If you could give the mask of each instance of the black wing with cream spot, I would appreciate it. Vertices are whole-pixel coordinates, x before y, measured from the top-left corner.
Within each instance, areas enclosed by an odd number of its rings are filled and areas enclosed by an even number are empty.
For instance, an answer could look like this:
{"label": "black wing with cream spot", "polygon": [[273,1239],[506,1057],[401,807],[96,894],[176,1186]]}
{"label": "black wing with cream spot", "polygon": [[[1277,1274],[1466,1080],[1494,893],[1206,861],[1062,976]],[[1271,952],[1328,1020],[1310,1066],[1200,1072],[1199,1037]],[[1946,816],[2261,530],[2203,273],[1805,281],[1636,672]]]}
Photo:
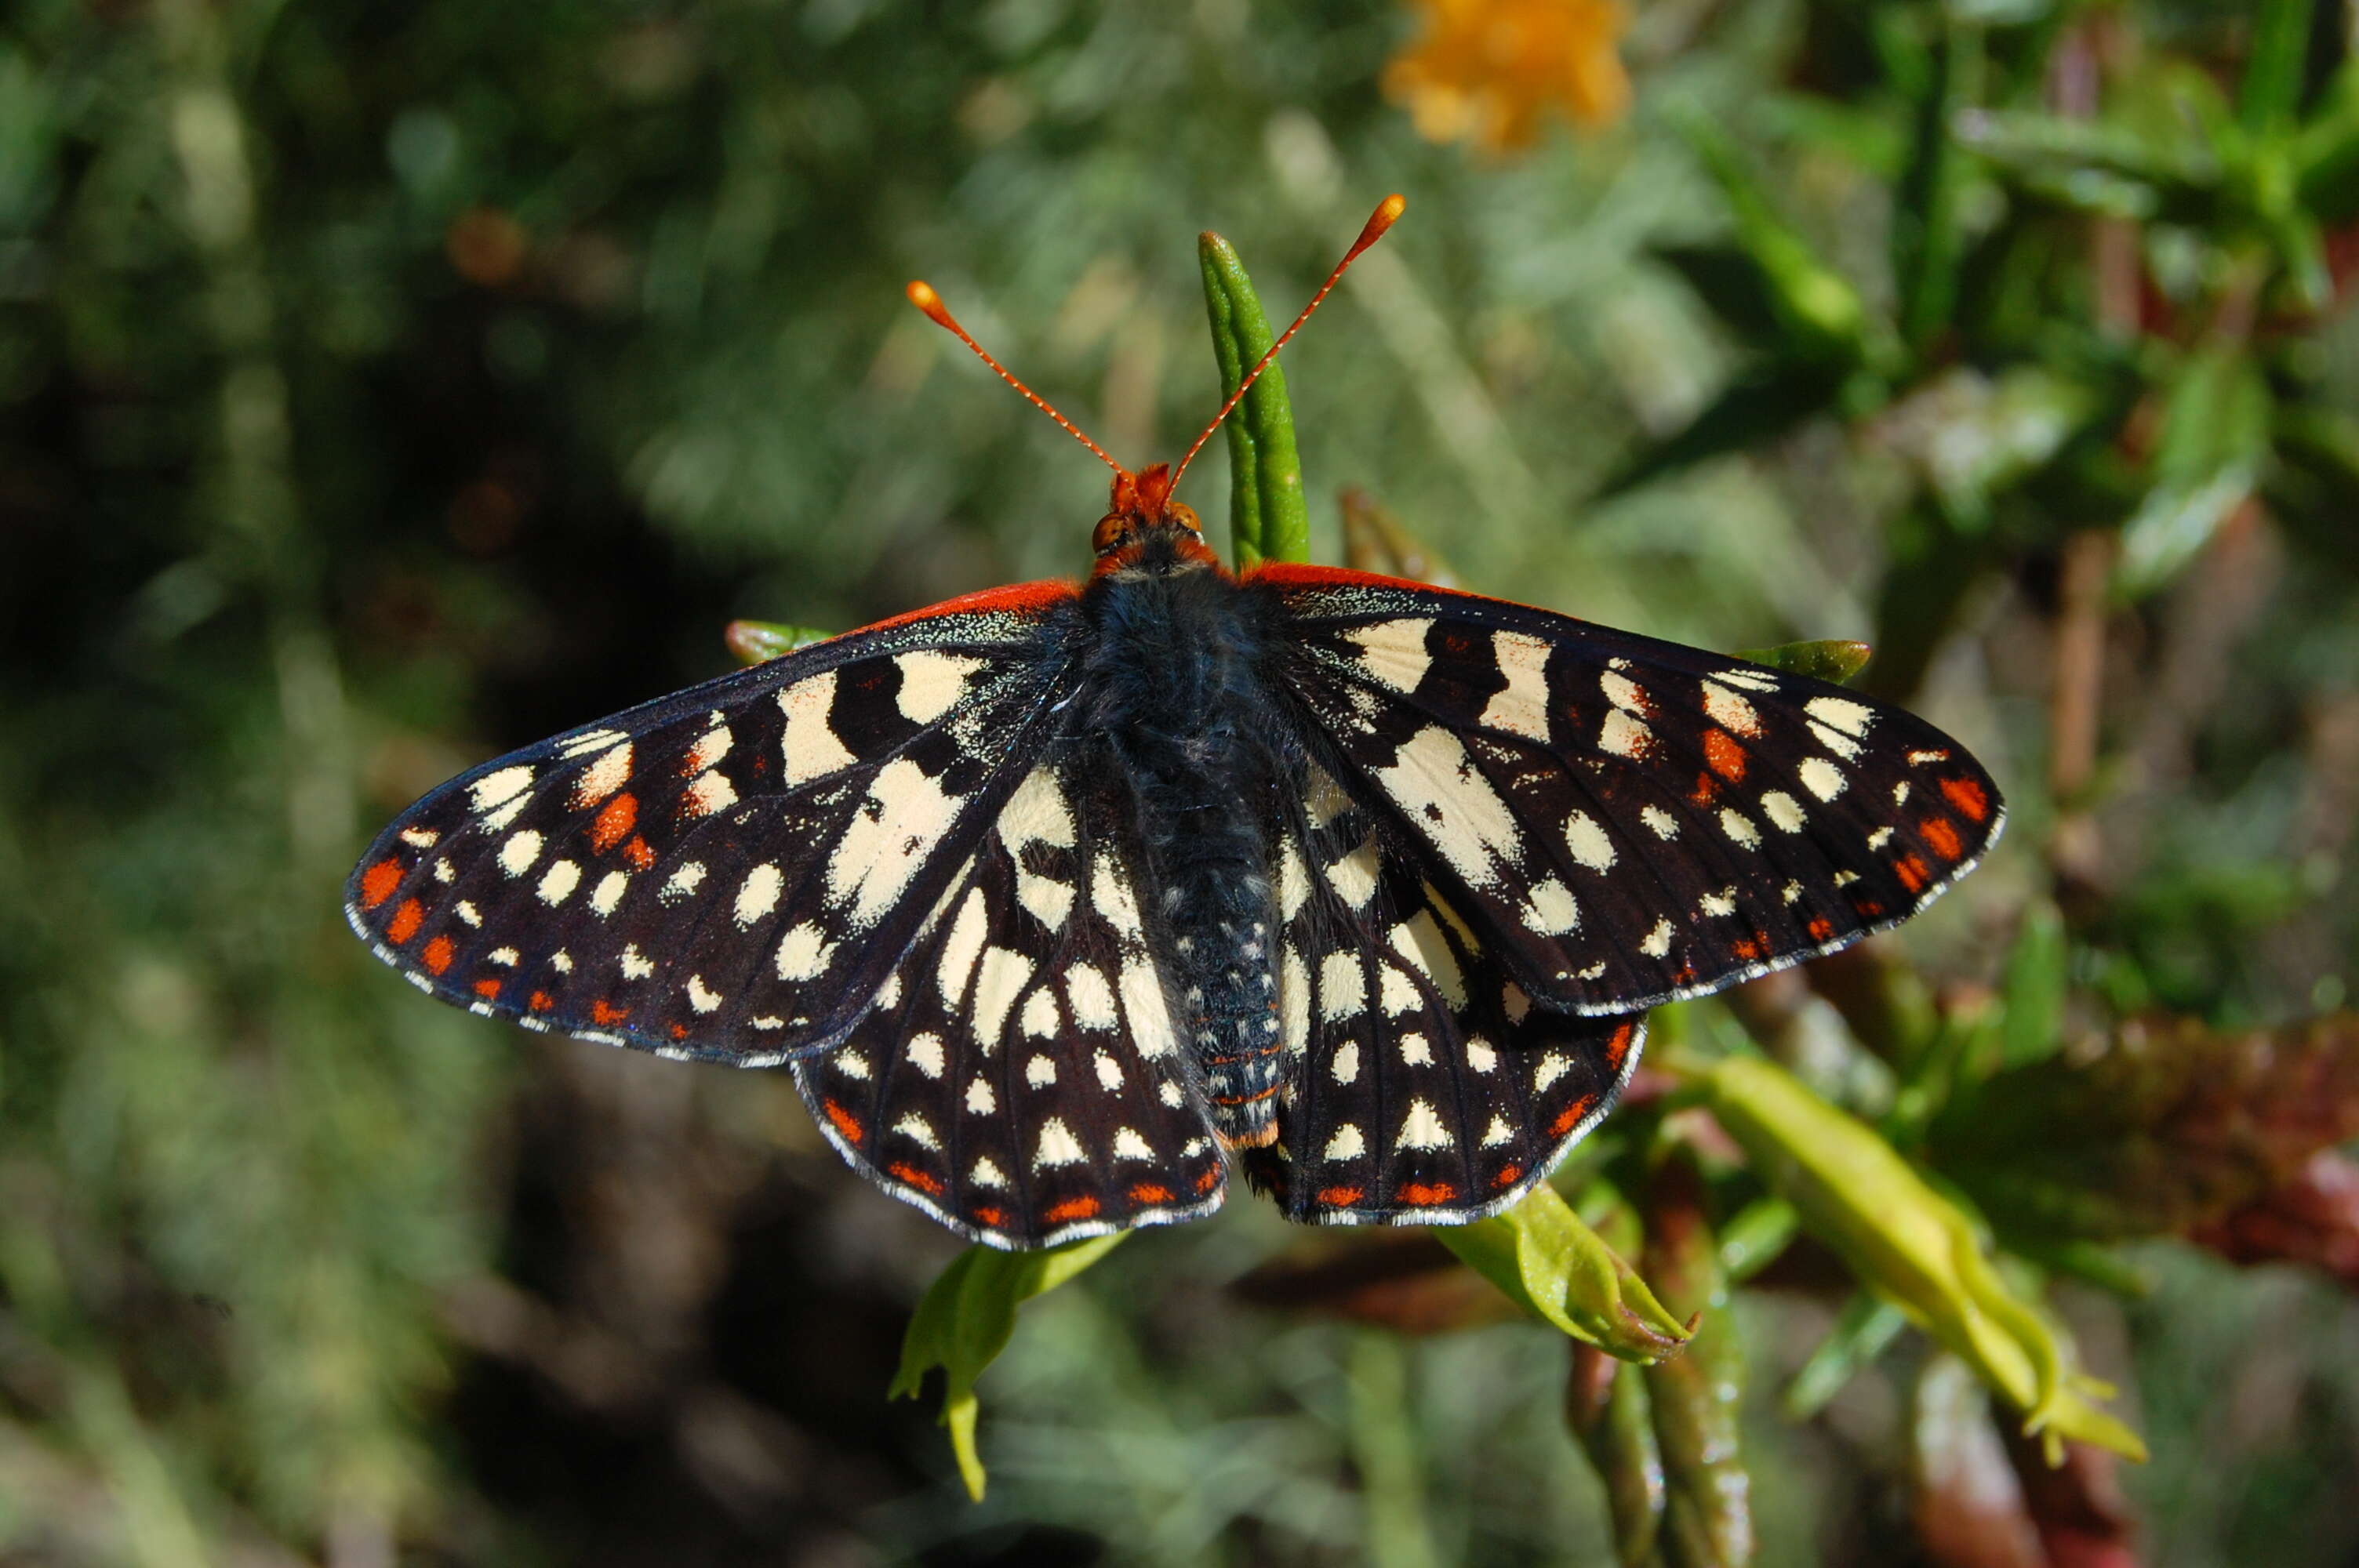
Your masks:
{"label": "black wing with cream spot", "polygon": [[1312,769],[1305,820],[1281,836],[1277,881],[1282,922],[1279,990],[1287,1066],[1276,1149],[1243,1152],[1248,1169],[1293,1219],[1313,1223],[1459,1224],[1498,1212],[1526,1194],[1607,1111],[1637,1062],[1644,1024],[1639,1017],[1590,1017],[1537,1008],[1414,862],[1386,841],[1376,813],[1349,801],[1330,778]]}
{"label": "black wing with cream spot", "polygon": [[1357,574],[1281,567],[1246,579],[1278,599],[1285,689],[1351,795],[1382,806],[1392,826],[1421,848],[1438,880],[1535,999],[1587,1013],[1624,1012],[1714,989],[1841,946],[1913,914],[1968,869],[1997,836],[2004,816],[1996,785],[1961,744],[1905,710],[1817,681],[1516,605]]}
{"label": "black wing with cream spot", "polygon": [[1002,810],[862,1021],[842,1044],[794,1064],[796,1081],[827,1136],[858,1170],[970,1238],[1000,1247],[1038,1247],[1125,1227],[1190,1219],[1216,1208],[1224,1197],[1223,1167],[1142,923],[1135,853],[1121,831],[1135,808],[1105,782],[1047,763],[1035,767]]}
{"label": "black wing with cream spot", "polygon": [[975,597],[948,610],[847,635],[614,716],[480,766],[421,798],[379,837],[347,884],[347,918],[380,957],[437,997],[529,1025],[679,1056],[764,1066],[840,1040],[857,1020],[1049,740],[1069,674],[1057,650],[1074,590],[1051,583]]}

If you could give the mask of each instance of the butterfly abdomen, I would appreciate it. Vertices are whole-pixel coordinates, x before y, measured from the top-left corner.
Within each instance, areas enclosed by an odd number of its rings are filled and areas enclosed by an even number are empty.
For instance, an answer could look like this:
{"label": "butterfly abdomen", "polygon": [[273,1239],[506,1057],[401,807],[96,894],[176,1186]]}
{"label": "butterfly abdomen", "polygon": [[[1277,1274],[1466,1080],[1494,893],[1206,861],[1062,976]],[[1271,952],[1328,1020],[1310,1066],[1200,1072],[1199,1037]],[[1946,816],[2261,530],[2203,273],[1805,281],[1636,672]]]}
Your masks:
{"label": "butterfly abdomen", "polygon": [[1149,539],[1134,562],[1092,584],[1083,611],[1095,632],[1084,682],[1093,700],[1087,721],[1109,763],[1125,778],[1137,808],[1177,1023],[1193,1055],[1217,1133],[1231,1145],[1257,1146],[1275,1138],[1280,1046],[1270,831],[1282,732],[1264,683],[1261,606],[1223,572]]}

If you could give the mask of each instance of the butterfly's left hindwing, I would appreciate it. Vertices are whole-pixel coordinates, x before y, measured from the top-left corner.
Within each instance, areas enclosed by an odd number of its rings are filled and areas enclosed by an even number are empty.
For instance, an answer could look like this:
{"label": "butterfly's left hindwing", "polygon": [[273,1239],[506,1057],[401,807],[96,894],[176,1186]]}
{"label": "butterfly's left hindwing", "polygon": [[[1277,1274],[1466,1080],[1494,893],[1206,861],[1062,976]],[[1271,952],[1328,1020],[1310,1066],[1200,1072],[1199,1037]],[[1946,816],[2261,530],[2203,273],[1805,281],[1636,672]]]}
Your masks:
{"label": "butterfly's left hindwing", "polygon": [[829,1139],[854,1167],[970,1238],[1000,1247],[1039,1247],[1124,1227],[1190,1219],[1219,1206],[1225,1193],[1223,1163],[1142,919],[1137,849],[1129,840],[1127,793],[1052,761],[1032,769],[946,891],[928,925],[847,1041],[794,1066],[798,1086]]}
{"label": "butterfly's left hindwing", "polygon": [[761,1066],[833,1042],[852,1027],[1048,741],[1067,672],[1059,640],[1075,594],[1069,585],[1045,583],[971,598],[936,613],[870,628],[705,684],[493,761],[429,794],[384,831],[347,884],[347,918],[379,956],[432,995],[527,1024],[671,1054]]}
{"label": "butterfly's left hindwing", "polygon": [[1375,806],[1537,1001],[1588,1014],[1623,1013],[1712,990],[1839,947],[1911,915],[1965,871],[1996,838],[2004,815],[1995,784],[1962,746],[1912,714],[1821,682],[1493,600],[1351,572],[1265,566],[1246,584],[1276,598],[1284,687],[1308,740],[1353,797]]}
{"label": "butterfly's left hindwing", "polygon": [[1607,1112],[1638,1061],[1644,1022],[1638,1016],[1592,1018],[1535,1007],[1480,935],[1380,828],[1381,813],[1351,801],[1325,773],[1310,770],[1303,817],[1280,836],[1277,884],[1281,917],[1279,997],[1287,1068],[1276,1147],[1245,1152],[1248,1169],[1291,1218],[1313,1224],[1458,1224],[1495,1213],[1520,1198]]}

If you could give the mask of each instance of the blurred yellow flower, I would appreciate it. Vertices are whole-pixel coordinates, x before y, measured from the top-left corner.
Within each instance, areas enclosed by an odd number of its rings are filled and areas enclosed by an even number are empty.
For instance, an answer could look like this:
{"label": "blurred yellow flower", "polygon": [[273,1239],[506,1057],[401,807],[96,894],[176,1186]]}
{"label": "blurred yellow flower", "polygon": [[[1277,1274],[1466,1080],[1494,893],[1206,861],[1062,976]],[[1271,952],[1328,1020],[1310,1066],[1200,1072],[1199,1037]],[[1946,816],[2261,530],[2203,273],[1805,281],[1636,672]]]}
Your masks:
{"label": "blurred yellow flower", "polygon": [[1561,109],[1578,124],[1599,126],[1618,118],[1627,107],[1631,89],[1616,49],[1628,17],[1620,0],[1411,0],[1428,21],[1423,38],[1391,61],[1383,79],[1387,94],[1406,104],[1419,133],[1436,142],[1469,137],[1497,152],[1528,146],[1537,139],[1541,115],[1551,105]]}

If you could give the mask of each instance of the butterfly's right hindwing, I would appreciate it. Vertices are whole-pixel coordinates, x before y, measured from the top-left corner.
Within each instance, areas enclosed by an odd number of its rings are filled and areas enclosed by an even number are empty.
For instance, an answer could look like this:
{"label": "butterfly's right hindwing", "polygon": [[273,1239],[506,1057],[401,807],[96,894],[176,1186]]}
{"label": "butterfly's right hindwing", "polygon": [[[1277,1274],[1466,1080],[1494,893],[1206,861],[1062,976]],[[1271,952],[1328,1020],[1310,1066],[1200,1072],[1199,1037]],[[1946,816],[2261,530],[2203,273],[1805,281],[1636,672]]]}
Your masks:
{"label": "butterfly's right hindwing", "polygon": [[855,633],[615,716],[482,765],[419,800],[379,837],[347,884],[347,918],[383,958],[437,997],[529,1024],[671,1054],[762,1066],[834,1042],[851,1028],[1061,721],[1053,710],[1069,677],[1060,652],[1073,589],[1049,583],[960,601],[954,609]]}

